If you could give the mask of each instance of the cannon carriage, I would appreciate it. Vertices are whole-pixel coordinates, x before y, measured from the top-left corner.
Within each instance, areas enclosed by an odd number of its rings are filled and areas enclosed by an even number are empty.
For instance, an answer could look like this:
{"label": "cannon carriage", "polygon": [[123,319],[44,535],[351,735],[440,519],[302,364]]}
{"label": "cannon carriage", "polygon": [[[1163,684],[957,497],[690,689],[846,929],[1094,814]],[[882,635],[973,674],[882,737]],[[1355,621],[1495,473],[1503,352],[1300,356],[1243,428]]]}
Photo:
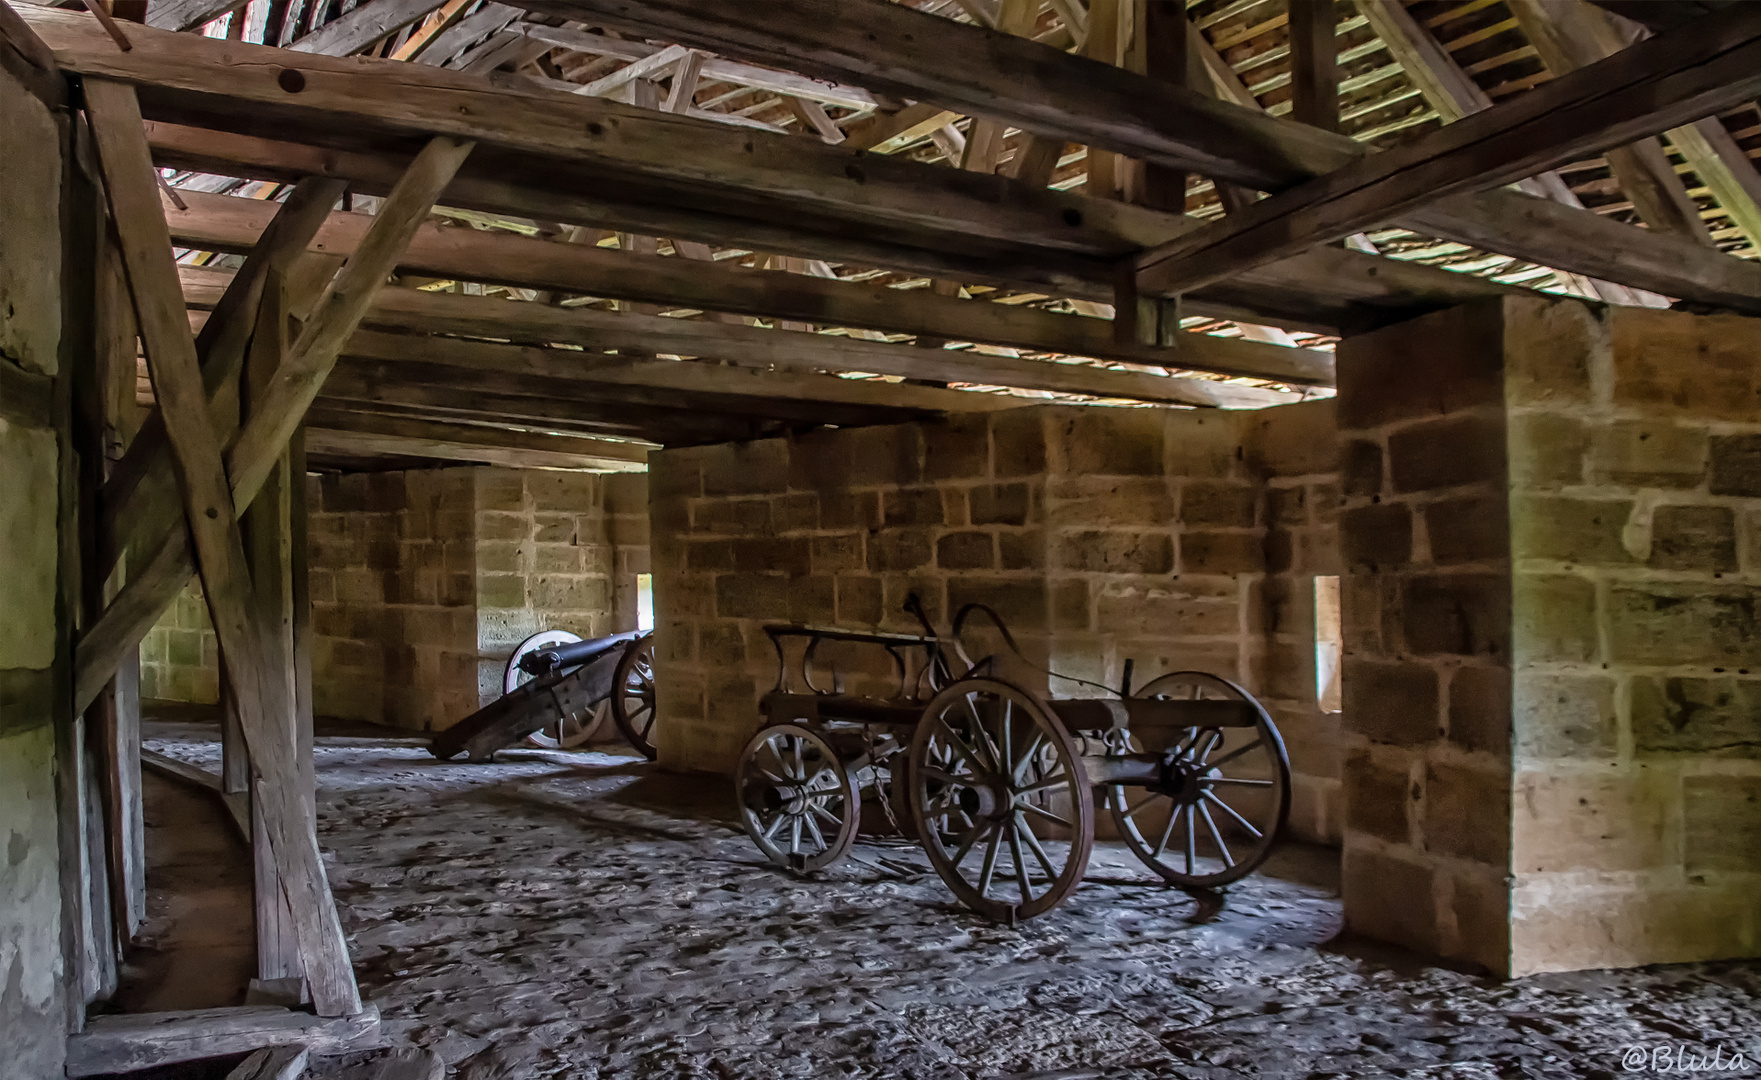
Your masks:
{"label": "cannon carriage", "polygon": [[[1086,684],[1106,697],[1048,698],[1001,674],[1003,654],[969,658],[960,638],[970,616],[984,613],[994,624],[1007,650],[1021,656],[1004,622],[987,608],[973,604],[957,613],[950,636],[938,636],[913,598],[907,605],[925,626],[923,635],[866,633],[799,625],[767,626],[778,660],[778,682],[761,703],[766,722],[745,747],[736,772],[736,798],[745,829],[771,862],[802,874],[834,864],[848,852],[862,826],[864,806],[876,808],[920,840],[933,867],[964,905],[987,917],[1011,923],[1048,912],[1069,896],[1084,876],[1100,814],[1136,857],[1170,885],[1213,888],[1240,879],[1264,863],[1284,829],[1290,806],[1289,763],[1280,735],[1267,711],[1243,688],[1219,675],[1188,671],[1168,672],[1133,690],[1129,662],[1120,688]],[[814,669],[823,647],[833,643],[883,650],[897,675],[888,695],[845,693],[837,677]]]}
{"label": "cannon carriage", "polygon": [[552,748],[581,746],[601,731],[608,716],[631,745],[652,761],[658,754],[653,739],[655,704],[652,632],[626,632],[588,640],[567,631],[550,630],[531,635],[516,648],[504,669],[504,695],[434,736],[429,749],[442,760],[463,754],[471,761],[488,761],[495,752],[524,740],[533,745]]}

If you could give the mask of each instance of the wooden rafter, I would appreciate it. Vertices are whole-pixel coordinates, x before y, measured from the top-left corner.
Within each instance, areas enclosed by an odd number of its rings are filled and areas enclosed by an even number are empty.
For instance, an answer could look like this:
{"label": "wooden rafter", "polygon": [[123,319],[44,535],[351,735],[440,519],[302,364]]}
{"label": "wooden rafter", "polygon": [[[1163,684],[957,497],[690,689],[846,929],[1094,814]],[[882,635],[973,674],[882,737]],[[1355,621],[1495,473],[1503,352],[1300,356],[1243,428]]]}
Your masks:
{"label": "wooden rafter", "polygon": [[[1138,260],[1140,290],[1178,293],[1418,209],[1439,198],[1492,188],[1743,102],[1761,90],[1761,8],[1752,13],[1716,17],[1711,25],[1655,38],[1500,105],[1253,205],[1238,215],[1147,254]],[[1761,267],[1753,267],[1755,288],[1719,297],[1727,305],[1761,312]]]}
{"label": "wooden rafter", "polygon": [[[783,64],[818,77],[839,79],[1140,158],[1265,190],[1278,190],[1349,164],[1366,152],[1350,138],[1302,125],[1291,125],[1022,39],[942,20],[881,0],[773,0],[763,5],[722,4],[714,0],[652,0],[637,7],[614,0],[554,0],[545,10],[756,60]],[[1706,260],[1722,257],[1711,251],[1685,265],[1670,239],[1579,213],[1567,229],[1520,233],[1504,222],[1527,218],[1514,193],[1490,192],[1470,200],[1441,199],[1401,222],[1424,234],[1460,240],[1542,264],[1589,275],[1608,266],[1608,247],[1623,248],[1623,267],[1637,267],[1646,286],[1673,295],[1717,304],[1727,300],[1700,289],[1699,277],[1719,275]],[[1712,19],[1745,19],[1740,6]],[[1482,216],[1488,205],[1503,211],[1488,221]]]}

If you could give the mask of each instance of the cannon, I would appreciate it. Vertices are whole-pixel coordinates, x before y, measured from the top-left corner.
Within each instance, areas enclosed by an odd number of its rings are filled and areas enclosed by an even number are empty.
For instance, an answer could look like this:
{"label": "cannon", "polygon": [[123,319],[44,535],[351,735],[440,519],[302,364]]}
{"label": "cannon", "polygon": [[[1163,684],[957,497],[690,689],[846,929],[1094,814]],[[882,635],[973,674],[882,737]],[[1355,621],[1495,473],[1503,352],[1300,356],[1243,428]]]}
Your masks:
{"label": "cannon", "polygon": [[[1000,617],[981,604],[960,609],[948,638],[937,635],[912,597],[906,603],[924,625],[924,635],[863,633],[793,624],[765,627],[778,656],[778,682],[761,702],[765,723],[746,745],[735,774],[736,800],[745,830],[771,862],[800,874],[832,865],[849,851],[861,826],[864,804],[874,806],[920,840],[934,869],[964,905],[987,918],[1012,923],[1049,912],[1070,895],[1084,875],[1101,812],[1130,851],[1165,882],[1182,887],[1218,887],[1240,879],[1263,864],[1285,829],[1292,797],[1288,757],[1272,717],[1244,688],[1221,676],[1197,671],[1170,671],[1133,690],[1128,660],[1120,688],[1085,683],[1105,696],[1048,698],[999,675],[1000,653],[971,661],[960,641],[968,618],[984,613],[1017,658],[1021,653]],[[814,671],[816,654],[833,641],[885,650],[898,678],[889,695],[853,695]],[[786,642],[802,645],[798,664],[788,662]],[[1087,682],[1046,671],[1055,680]]]}
{"label": "cannon", "polygon": [[530,636],[515,650],[504,673],[504,695],[433,737],[429,750],[444,761],[463,753],[471,762],[489,761],[495,752],[525,740],[542,747],[575,746],[586,742],[600,727],[606,711],[630,744],[651,760],[657,755],[651,735],[655,711],[652,632],[627,632],[586,640],[566,631],[552,630]]}

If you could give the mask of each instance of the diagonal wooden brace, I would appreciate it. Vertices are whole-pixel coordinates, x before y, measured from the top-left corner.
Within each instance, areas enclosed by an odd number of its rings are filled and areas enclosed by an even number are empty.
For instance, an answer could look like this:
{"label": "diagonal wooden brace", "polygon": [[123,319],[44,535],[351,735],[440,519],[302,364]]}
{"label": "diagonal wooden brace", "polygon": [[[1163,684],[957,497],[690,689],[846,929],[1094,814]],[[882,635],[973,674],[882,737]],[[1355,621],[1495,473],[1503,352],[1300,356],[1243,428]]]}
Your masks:
{"label": "diagonal wooden brace", "polygon": [[[135,93],[127,86],[92,78],[85,83],[86,105],[97,142],[119,240],[184,505],[189,544],[199,561],[210,612],[235,691],[247,744],[263,782],[259,787],[269,846],[292,913],[302,963],[320,1015],[348,1015],[360,1011],[360,999],[314,833],[298,824],[297,767],[281,718],[293,709],[285,681],[270,671],[237,517],[254,498],[370,301],[416,227],[469,151],[470,144],[444,138],[429,145],[401,181],[354,258],[345,265],[226,460],[212,424]],[[166,603],[183,584],[173,573],[136,578],[164,591]],[[134,618],[155,606],[142,598],[122,598],[110,609]],[[84,680],[102,686],[117,662],[112,657],[102,675],[88,669]],[[128,638],[113,628],[96,640],[114,642]],[[173,557],[160,545],[154,565]]]}
{"label": "diagonal wooden brace", "polygon": [[[381,284],[394,268],[411,236],[474,144],[445,137],[433,140],[413,162],[385,202],[363,240],[332,283],[291,351],[290,372],[266,390],[260,410],[226,454],[234,501],[240,512],[249,504],[332,367],[343,342],[354,332]],[[87,704],[101,690],[128,649],[140,641],[195,571],[192,553],[178,526],[172,522],[156,535],[136,535],[137,551],[152,553],[149,571],[134,577],[76,647],[75,700]]]}

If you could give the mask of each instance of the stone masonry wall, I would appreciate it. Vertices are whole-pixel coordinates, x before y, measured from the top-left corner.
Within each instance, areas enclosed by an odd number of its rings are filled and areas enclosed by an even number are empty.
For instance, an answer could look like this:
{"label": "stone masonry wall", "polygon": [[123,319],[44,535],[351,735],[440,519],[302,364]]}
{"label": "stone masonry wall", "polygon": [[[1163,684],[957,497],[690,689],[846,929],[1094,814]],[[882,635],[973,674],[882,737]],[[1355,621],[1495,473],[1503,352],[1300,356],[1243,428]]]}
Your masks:
{"label": "stone masonry wall", "polygon": [[520,641],[541,629],[564,629],[589,638],[613,632],[613,583],[615,551],[608,534],[605,501],[606,477],[594,474],[535,470],[477,469],[476,474],[475,526],[477,533],[477,697],[482,704],[501,696],[506,662]]}
{"label": "stone masonry wall", "polygon": [[312,476],[308,487],[310,591],[312,601],[314,706],[316,713],[424,730],[440,728],[475,709],[476,600],[474,514],[475,469],[439,470]]}
{"label": "stone masonry wall", "polygon": [[173,604],[143,639],[140,654],[140,692],[143,698],[210,704],[219,703],[220,670],[217,638],[212,628],[199,578],[193,578]]}
{"label": "stone masonry wall", "polygon": [[1493,305],[1445,311],[1342,343],[1339,352],[1338,420],[1344,504],[1340,516],[1344,645],[1343,684],[1346,737],[1343,886],[1348,922],[1360,931],[1430,953],[1462,958],[1502,972],[1508,960],[1510,611],[1509,558],[1500,312]]}
{"label": "stone masonry wall", "polygon": [[[1197,668],[1226,675],[1268,696],[1298,755],[1296,831],[1321,840],[1335,832],[1336,753],[1314,692],[1313,609],[1297,582],[1331,567],[1332,407],[1320,403],[1287,411],[1288,422],[1219,412],[1040,407],[934,423],[816,433],[807,437],[668,451],[651,456],[662,762],[673,768],[727,771],[759,721],[756,701],[775,680],[775,654],[761,626],[784,621],[915,632],[919,626],[900,608],[908,592],[917,592],[938,629],[969,601],[989,604],[1006,619],[1031,663],[1011,666],[1010,676],[1060,696],[1094,696],[1100,689],[1046,677],[1036,666],[1117,687],[1129,656],[1139,687],[1163,671]],[[884,692],[885,670],[866,670],[852,651],[841,674],[852,692]],[[1266,591],[1268,547],[1275,551],[1277,586]],[[1274,504],[1280,520],[1268,530],[1266,513]],[[1267,475],[1280,472],[1274,497]]]}
{"label": "stone masonry wall", "polygon": [[1347,759],[1344,888],[1348,922],[1360,931],[1515,974],[1761,954],[1761,685],[1756,610],[1761,591],[1761,350],[1754,320],[1515,299],[1441,313],[1343,343],[1339,353],[1344,512]]}
{"label": "stone masonry wall", "polygon": [[1524,972],[1761,955],[1761,566],[1761,320],[1558,303],[1508,307],[1506,317],[1516,634],[1513,967]]}
{"label": "stone masonry wall", "polygon": [[[500,694],[504,665],[517,642],[536,630],[557,627],[592,636],[636,628],[636,575],[648,573],[646,476],[492,468],[457,469],[309,476],[309,553],[315,706],[318,714],[427,730],[445,728]],[[217,648],[197,582],[192,584],[142,645],[143,696],[214,704],[220,691]]]}

